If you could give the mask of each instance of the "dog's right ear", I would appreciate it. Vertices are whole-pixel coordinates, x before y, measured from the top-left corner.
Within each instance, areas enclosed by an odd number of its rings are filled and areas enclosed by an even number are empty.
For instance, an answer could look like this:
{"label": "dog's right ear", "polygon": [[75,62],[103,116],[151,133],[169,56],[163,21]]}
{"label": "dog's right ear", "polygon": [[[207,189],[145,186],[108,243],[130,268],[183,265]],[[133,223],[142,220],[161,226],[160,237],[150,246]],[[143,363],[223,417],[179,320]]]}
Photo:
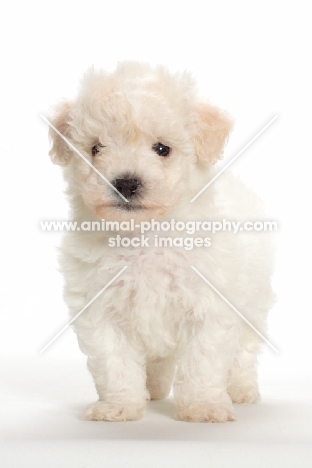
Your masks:
{"label": "dog's right ear", "polygon": [[[52,162],[59,165],[64,166],[68,165],[71,157],[71,149],[61,136],[50,126],[49,135],[52,142],[52,146],[49,152]],[[72,106],[72,102],[62,102],[56,109],[54,116],[51,120],[52,125],[65,137],[69,137],[70,119],[70,113]]]}

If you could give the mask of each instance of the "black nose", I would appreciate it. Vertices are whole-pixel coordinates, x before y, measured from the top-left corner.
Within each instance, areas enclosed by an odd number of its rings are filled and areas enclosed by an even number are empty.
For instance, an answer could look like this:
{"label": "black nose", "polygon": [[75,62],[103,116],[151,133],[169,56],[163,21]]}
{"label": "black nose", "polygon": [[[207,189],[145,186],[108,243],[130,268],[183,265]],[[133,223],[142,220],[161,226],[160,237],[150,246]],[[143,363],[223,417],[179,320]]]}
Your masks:
{"label": "black nose", "polygon": [[126,177],[120,178],[116,178],[112,183],[112,184],[118,191],[120,193],[128,200],[133,197],[137,195],[138,195],[139,189],[142,185],[140,180],[137,178],[133,178],[125,176]]}

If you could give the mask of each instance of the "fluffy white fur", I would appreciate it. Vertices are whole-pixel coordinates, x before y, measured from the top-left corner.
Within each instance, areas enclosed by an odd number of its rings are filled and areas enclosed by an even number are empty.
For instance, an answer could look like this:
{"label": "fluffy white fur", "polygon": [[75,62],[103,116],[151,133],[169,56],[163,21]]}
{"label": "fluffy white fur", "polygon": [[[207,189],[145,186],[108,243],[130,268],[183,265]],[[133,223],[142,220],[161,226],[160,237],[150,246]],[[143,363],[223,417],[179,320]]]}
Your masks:
{"label": "fluffy white fur", "polygon": [[[100,399],[87,409],[86,419],[115,421],[134,420],[142,417],[147,400],[165,398],[173,387],[178,420],[221,422],[236,419],[232,403],[253,403],[259,399],[257,380],[257,355],[262,341],[242,320],[189,266],[194,265],[261,333],[266,334],[266,318],[273,299],[270,281],[272,270],[272,247],[268,233],[238,233],[222,232],[211,236],[212,246],[186,250],[182,248],[109,248],[108,239],[112,232],[68,232],[64,238],[61,263],[65,279],[65,298],[72,318],[127,264],[127,269],[111,286],[76,319],[74,326],[82,352],[88,356],[88,365]],[[120,65],[114,73],[90,70],[85,77],[76,100],[59,105],[52,122],[110,182],[128,173],[142,182],[143,190],[132,211],[125,209],[118,195],[51,129],[52,145],[50,154],[54,162],[64,166],[72,219],[79,222],[100,219],[121,221],[133,218],[137,221],[153,219],[185,221],[190,220],[241,220],[264,219],[265,215],[261,202],[255,194],[230,173],[222,175],[192,204],[190,199],[209,181],[215,169],[213,165],[220,156],[231,128],[231,122],[225,113],[198,99],[193,81],[187,73],[171,74],[163,67],[153,69],[144,64],[126,63]],[[151,148],[158,141],[172,148],[168,157],[161,157]],[[159,233],[149,233],[151,240],[154,235],[187,237],[186,233]],[[92,157],[92,149],[96,144],[99,152]],[[206,233],[195,233],[194,237],[208,237]],[[138,235],[120,231],[121,236]]]}

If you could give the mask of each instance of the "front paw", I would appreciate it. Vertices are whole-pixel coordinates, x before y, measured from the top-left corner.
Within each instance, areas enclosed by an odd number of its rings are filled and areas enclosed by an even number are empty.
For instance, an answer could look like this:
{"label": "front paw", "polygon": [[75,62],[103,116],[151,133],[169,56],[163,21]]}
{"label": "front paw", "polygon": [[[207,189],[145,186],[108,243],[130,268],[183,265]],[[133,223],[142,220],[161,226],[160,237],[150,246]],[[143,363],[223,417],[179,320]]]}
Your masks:
{"label": "front paw", "polygon": [[119,421],[138,420],[142,418],[144,409],[144,405],[136,403],[121,403],[101,401],[97,401],[97,402],[90,404],[85,413],[85,420],[104,421]]}
{"label": "front paw", "polygon": [[192,404],[186,407],[178,406],[176,418],[181,421],[196,422],[222,422],[233,421],[236,419],[234,409],[232,403],[210,403],[201,402]]}

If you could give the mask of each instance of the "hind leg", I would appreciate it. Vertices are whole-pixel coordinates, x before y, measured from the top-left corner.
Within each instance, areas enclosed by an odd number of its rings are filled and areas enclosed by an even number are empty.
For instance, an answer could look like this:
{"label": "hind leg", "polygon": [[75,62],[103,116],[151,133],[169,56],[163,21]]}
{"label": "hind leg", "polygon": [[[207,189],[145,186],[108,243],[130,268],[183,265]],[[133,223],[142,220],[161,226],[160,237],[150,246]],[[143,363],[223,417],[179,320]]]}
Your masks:
{"label": "hind leg", "polygon": [[160,358],[147,362],[146,367],[147,378],[146,383],[147,389],[150,395],[150,399],[164,399],[169,395],[171,388],[174,376],[175,370],[175,361],[173,357],[169,357],[165,358]]}
{"label": "hind leg", "polygon": [[258,362],[257,357],[261,343],[257,337],[251,335],[255,332],[249,330],[244,332],[238,348],[237,348],[234,360],[230,372],[228,384],[228,392],[232,399],[233,403],[256,403],[260,398],[257,379],[257,370]]}

